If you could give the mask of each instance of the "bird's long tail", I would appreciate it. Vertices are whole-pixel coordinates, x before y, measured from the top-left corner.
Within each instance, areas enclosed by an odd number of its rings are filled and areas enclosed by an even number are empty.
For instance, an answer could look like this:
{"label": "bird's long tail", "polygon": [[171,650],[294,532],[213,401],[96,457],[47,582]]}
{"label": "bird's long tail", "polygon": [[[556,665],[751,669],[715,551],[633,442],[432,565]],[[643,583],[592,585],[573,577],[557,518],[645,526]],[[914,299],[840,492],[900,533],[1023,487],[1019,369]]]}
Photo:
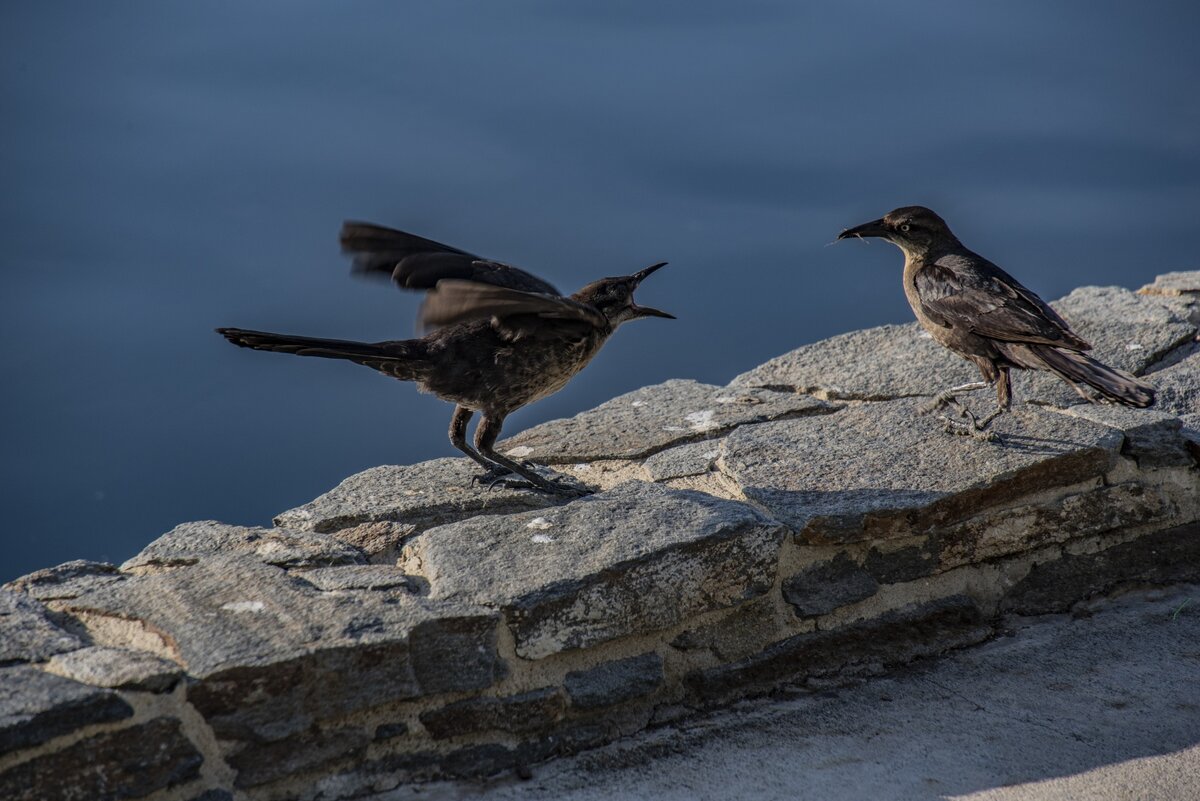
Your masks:
{"label": "bird's long tail", "polygon": [[231,328],[219,328],[215,330],[233,344],[251,349],[347,360],[373,368],[391,376],[404,380],[420,380],[429,364],[427,348],[421,340],[392,341],[373,343],[307,337]]}
{"label": "bird's long tail", "polygon": [[1155,400],[1155,390],[1148,384],[1128,373],[1108,366],[1080,352],[1046,345],[1034,345],[1027,348],[1045,367],[1065,379],[1086,399],[1093,402],[1098,399],[1084,387],[1089,388],[1103,400],[1141,408],[1152,406]]}

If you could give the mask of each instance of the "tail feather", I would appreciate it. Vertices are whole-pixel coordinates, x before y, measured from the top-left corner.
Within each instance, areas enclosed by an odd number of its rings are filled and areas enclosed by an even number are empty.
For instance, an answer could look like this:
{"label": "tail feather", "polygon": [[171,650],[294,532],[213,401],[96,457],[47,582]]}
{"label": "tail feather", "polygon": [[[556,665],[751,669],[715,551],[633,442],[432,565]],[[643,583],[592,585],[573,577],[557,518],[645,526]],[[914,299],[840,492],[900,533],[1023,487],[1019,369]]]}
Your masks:
{"label": "tail feather", "polygon": [[219,328],[215,330],[234,345],[259,350],[347,360],[367,366],[403,380],[420,380],[429,362],[425,344],[420,340],[393,341],[370,343],[289,335],[233,328]]}
{"label": "tail feather", "polygon": [[1108,366],[1081,352],[1049,346],[1029,346],[1031,351],[1044,366],[1069,382],[1081,396],[1090,401],[1097,400],[1084,387],[1090,388],[1104,400],[1134,407],[1143,408],[1151,406],[1155,400],[1155,390],[1148,384],[1125,372]]}

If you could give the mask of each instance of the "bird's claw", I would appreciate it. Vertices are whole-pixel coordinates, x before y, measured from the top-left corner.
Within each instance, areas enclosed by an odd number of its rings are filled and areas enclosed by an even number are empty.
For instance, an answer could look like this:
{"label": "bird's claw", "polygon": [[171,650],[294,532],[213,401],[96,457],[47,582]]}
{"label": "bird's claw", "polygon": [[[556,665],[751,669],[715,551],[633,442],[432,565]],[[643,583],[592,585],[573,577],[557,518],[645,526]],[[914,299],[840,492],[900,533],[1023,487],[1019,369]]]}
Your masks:
{"label": "bird's claw", "polygon": [[968,417],[969,421],[957,420],[947,417],[943,417],[944,426],[943,430],[947,433],[960,436],[968,436],[984,442],[998,442],[1000,438],[995,431],[985,429],[969,411],[965,411],[961,416]]}

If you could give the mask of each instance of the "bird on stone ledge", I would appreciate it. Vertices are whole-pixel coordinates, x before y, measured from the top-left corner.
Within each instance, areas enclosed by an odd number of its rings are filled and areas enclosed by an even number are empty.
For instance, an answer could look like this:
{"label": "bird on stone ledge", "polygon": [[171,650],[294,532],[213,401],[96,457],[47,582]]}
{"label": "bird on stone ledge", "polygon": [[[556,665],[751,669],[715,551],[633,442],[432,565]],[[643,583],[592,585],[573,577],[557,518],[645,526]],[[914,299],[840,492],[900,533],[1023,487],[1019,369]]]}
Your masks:
{"label": "bird on stone ledge", "polygon": [[[962,420],[946,419],[949,432],[990,440],[996,437],[986,427],[1012,406],[1010,369],[1047,370],[1062,377],[1088,402],[1113,402],[1140,408],[1154,404],[1154,388],[1123,371],[1112,368],[1083,353],[1091,348],[1051,307],[999,267],[963,246],[939,215],[922,206],[908,206],[890,212],[882,218],[840,232],[838,240],[854,237],[880,237],[898,246],[906,256],[903,277],[905,295],[920,325],[941,345],[977,365],[985,381],[955,386],[935,396],[927,412],[953,405]],[[990,386],[997,388],[997,409],[979,420],[954,396]]]}
{"label": "bird on stone ledge", "polygon": [[[452,444],[488,471],[476,478],[490,485],[498,481],[564,495],[586,494],[581,488],[537,474],[532,465],[512,460],[493,449],[507,414],[559,390],[593,358],[616,328],[626,321],[646,317],[675,318],[669,313],[634,303],[633,292],[644,279],[666,264],[655,264],[631,275],[595,280],[570,297],[563,297],[552,285],[528,272],[400,231],[366,223],[345,222],[340,237],[343,251],[353,255],[356,273],[389,275],[402,289],[427,290],[418,318],[427,335],[416,339],[371,343],[313,338],[231,328],[215,329],[233,344],[254,349],[353,361],[398,379],[418,382],[418,387],[456,405],[448,433]],[[475,411],[482,413],[471,448],[466,439],[466,428]]]}

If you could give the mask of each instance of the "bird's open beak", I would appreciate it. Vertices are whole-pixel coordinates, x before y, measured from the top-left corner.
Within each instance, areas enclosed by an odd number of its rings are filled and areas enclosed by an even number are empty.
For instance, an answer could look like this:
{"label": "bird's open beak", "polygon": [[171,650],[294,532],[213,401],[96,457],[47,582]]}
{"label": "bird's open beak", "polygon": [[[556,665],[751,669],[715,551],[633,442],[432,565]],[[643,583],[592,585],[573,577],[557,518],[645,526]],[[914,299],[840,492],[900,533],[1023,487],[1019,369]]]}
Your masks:
{"label": "bird's open beak", "polygon": [[[632,309],[636,317],[659,317],[669,319],[676,319],[674,315],[651,307],[640,306],[632,302]],[[630,276],[634,279],[634,287],[638,285],[647,277],[667,264],[666,262],[662,262],[650,266]]]}
{"label": "bird's open beak", "polygon": [[855,227],[844,230],[838,235],[837,239],[841,240],[854,237],[862,238],[867,237],[887,237],[890,233],[882,218],[859,225]]}

